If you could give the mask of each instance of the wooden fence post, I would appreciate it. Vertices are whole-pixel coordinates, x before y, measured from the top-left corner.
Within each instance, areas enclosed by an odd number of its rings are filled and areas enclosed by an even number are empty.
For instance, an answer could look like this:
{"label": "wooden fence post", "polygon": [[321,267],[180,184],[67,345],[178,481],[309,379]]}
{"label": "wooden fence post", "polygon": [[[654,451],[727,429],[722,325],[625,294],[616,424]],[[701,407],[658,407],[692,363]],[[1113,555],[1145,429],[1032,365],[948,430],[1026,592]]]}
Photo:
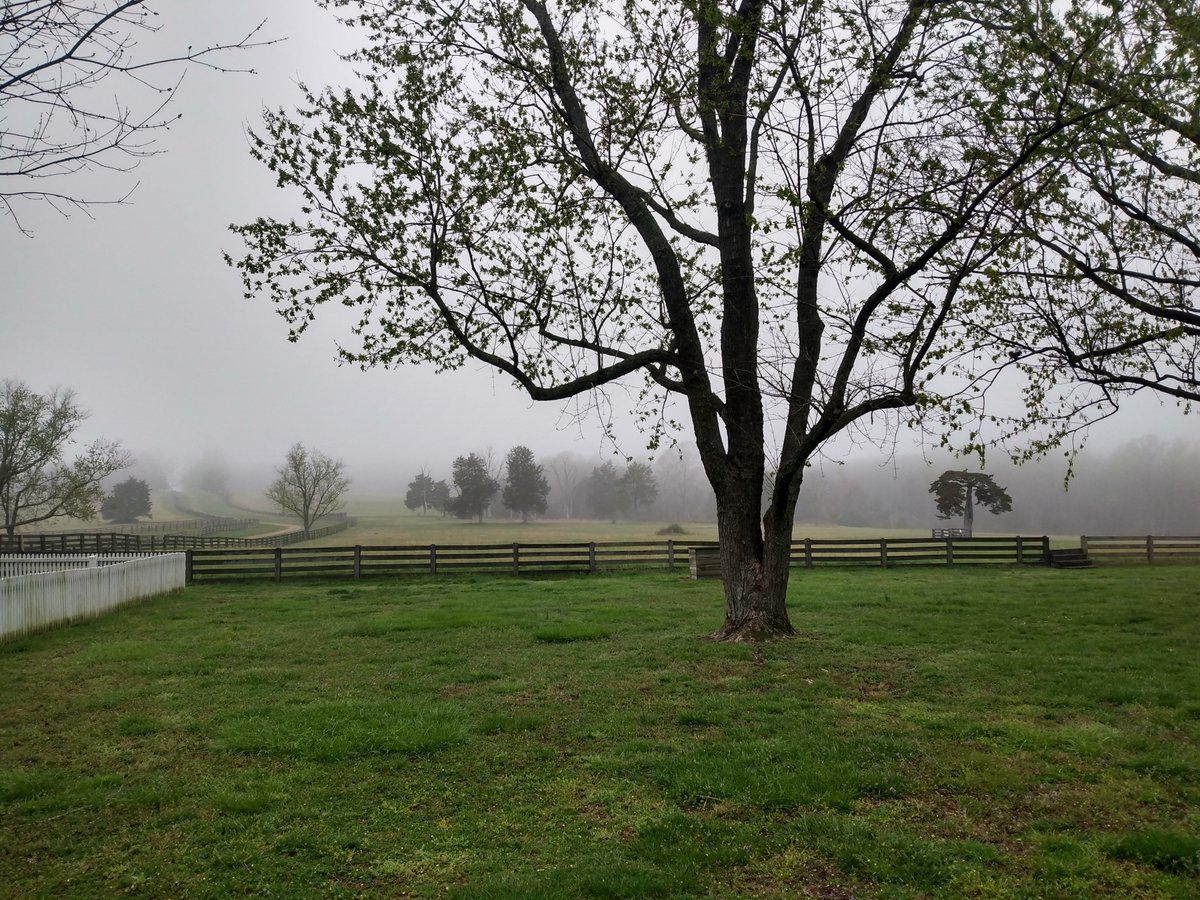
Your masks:
{"label": "wooden fence post", "polygon": [[1154,560],[1154,539],[1153,535],[1147,535],[1146,542],[1147,540],[1147,560],[1148,564],[1153,564]]}
{"label": "wooden fence post", "polygon": [[946,563],[949,565],[954,563],[953,539],[948,537],[945,539],[946,549]]}
{"label": "wooden fence post", "polygon": [[1016,541],[1016,561],[1018,565],[1024,564],[1024,558],[1023,537],[1018,534]]}
{"label": "wooden fence post", "polygon": [[887,554],[887,539],[880,539],[880,561],[881,567],[886,568],[888,563]]}
{"label": "wooden fence post", "polygon": [[588,547],[588,558],[589,574],[595,574],[597,569],[596,558],[596,546],[595,542],[589,542]]}
{"label": "wooden fence post", "polygon": [[1049,565],[1051,560],[1050,553],[1049,538],[1045,535],[1041,536],[1042,552],[1042,564]]}
{"label": "wooden fence post", "polygon": [[282,573],[282,547],[275,547],[273,552],[274,560],[274,578],[277,582],[281,581]]}
{"label": "wooden fence post", "polygon": [[353,577],[357,579],[361,578],[362,545],[355,545],[354,550],[353,573]]}
{"label": "wooden fence post", "polygon": [[670,538],[667,542],[667,565],[669,569],[674,568],[674,541]]}
{"label": "wooden fence post", "polygon": [[1087,555],[1089,551],[1089,547],[1088,538],[1086,535],[1082,535],[1080,539],[1080,546],[1082,551],[1084,555]]}
{"label": "wooden fence post", "polygon": [[813,568],[812,540],[809,537],[804,540],[804,566],[807,568]]}
{"label": "wooden fence post", "polygon": [[437,568],[438,570],[437,559],[437,549],[435,544],[430,544],[430,574],[434,576],[438,575]]}
{"label": "wooden fence post", "polygon": [[513,576],[519,576],[520,572],[520,564],[519,543],[515,541],[512,546],[512,556]]}

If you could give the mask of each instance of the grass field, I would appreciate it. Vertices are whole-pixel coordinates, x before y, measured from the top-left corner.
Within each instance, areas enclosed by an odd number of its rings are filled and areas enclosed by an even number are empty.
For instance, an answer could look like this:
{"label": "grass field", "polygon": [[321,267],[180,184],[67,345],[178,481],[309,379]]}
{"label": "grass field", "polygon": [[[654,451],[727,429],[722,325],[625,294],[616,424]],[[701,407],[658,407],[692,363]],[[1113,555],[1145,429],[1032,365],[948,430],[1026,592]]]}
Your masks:
{"label": "grass field", "polygon": [[793,581],[796,640],[760,648],[714,644],[700,636],[719,625],[720,586],[662,574],[535,581],[490,578],[203,586],[80,625],[0,646],[0,892],[6,896],[547,897],[1193,897],[1200,893],[1200,591],[1193,566],[1063,572],[1044,568],[798,571]]}
{"label": "grass field", "polygon": [[[349,497],[347,511],[357,523],[345,531],[310,543],[325,546],[365,546],[485,544],[661,540],[660,531],[673,523],[659,520],[621,520],[616,522],[582,519],[569,520],[544,518],[525,523],[502,516],[487,519],[483,522],[459,520],[437,514],[422,515],[406,509],[400,496],[374,495]],[[798,523],[795,532],[796,538],[929,537],[929,531]],[[687,531],[684,537],[696,540],[717,540],[716,522],[686,522],[679,524]]]}

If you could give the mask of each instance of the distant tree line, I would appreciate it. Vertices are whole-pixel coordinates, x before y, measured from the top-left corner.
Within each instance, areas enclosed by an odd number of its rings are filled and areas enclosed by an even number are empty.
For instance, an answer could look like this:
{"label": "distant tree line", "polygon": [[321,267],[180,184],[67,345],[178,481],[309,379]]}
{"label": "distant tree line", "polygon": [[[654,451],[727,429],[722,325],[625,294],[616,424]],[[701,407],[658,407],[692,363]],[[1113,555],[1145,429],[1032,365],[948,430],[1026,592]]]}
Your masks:
{"label": "distant tree line", "polygon": [[[989,515],[975,527],[984,532],[1075,534],[1085,533],[1200,534],[1200,442],[1150,437],[1134,439],[1110,451],[1084,449],[1073,460],[1070,480],[1066,460],[1061,457],[1020,465],[989,456],[985,467],[1004,495],[973,494],[976,506],[987,508]],[[529,506],[525,516],[596,519],[651,518],[661,521],[690,522],[715,520],[716,505],[693,446],[682,445],[661,453],[656,459],[619,465],[567,451],[538,459],[535,466],[547,483],[544,508]],[[798,523],[888,528],[928,528],[945,526],[944,515],[965,516],[966,508],[948,501],[958,495],[965,504],[966,487],[948,478],[942,496],[930,484],[951,472],[966,476],[972,462],[946,454],[930,453],[923,456],[898,456],[882,466],[877,458],[820,461],[813,466],[796,513]],[[508,506],[503,495],[508,480],[504,463],[493,465],[487,452],[458,457],[469,462],[485,498],[482,504],[459,508],[454,501],[462,492],[452,478],[437,482],[424,470],[409,484],[408,507],[431,514],[476,518],[483,515],[522,515],[518,507]]]}
{"label": "distant tree line", "polygon": [[408,484],[405,503],[409,509],[426,514],[434,513],[479,521],[492,514],[492,508],[498,498],[502,508],[526,521],[550,511],[551,477],[557,502],[553,515],[564,518],[585,517],[615,520],[628,516],[639,519],[650,512],[658,493],[655,472],[648,463],[629,461],[622,472],[611,462],[591,467],[589,473],[582,457],[565,452],[540,463],[528,447],[518,445],[510,450],[501,463],[494,463],[492,454],[473,452],[453,460],[450,480],[436,480],[423,468]]}

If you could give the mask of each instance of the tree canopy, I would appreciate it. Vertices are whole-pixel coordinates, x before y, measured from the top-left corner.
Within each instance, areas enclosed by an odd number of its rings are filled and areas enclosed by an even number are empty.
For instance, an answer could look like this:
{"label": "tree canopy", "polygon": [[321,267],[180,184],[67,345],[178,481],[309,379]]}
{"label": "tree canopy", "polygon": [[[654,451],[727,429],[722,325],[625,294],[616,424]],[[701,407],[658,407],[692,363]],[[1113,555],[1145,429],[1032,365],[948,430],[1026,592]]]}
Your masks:
{"label": "tree canopy", "polygon": [[[1106,409],[1114,394],[1102,383],[1094,394],[1043,376],[1040,364],[1064,371],[1062,352],[1039,338],[1035,314],[1010,316],[1014,279],[1023,271],[1046,288],[1028,302],[1104,338],[1108,359],[1125,360],[1130,342],[1156,360],[1143,383],[1168,387],[1172,360],[1187,362],[1192,332],[1145,324],[1125,297],[1092,312],[1086,271],[1037,241],[1102,195],[1087,166],[1072,163],[1079,141],[1099,147],[1170,146],[1170,128],[1138,105],[1158,79],[1160,59],[1144,52],[1128,94],[1100,95],[1085,80],[1093,33],[1135,8],[1148,23],[1172,14],[1159,0],[1101,6],[981,0],[769,3],[758,0],[614,4],[335,0],[362,37],[355,87],[308,91],[300,110],[269,112],[251,150],[299,200],[296,220],[261,219],[235,228],[248,248],[237,264],[248,296],[268,295],[298,339],[326,303],[358,308],[357,344],[342,347],[345,359],[370,366],[417,360],[452,369],[474,358],[508,375],[535,400],[582,399],[620,379],[639,378],[654,445],[682,405],[717,502],[726,606],[721,639],[754,639],[791,634],[785,603],[794,511],[807,463],[830,439],[904,411],[966,451],[1020,436],[1031,453],[1045,450]],[[1132,174],[1161,178],[1149,164],[1115,171],[1124,197],[1142,189]],[[1024,391],[1025,404],[1007,407],[987,395],[997,380]],[[1177,188],[1191,203],[1195,185],[1184,179]],[[1123,127],[1136,115],[1138,140]]]}
{"label": "tree canopy", "polygon": [[152,507],[149,485],[143,480],[131,477],[114,486],[111,492],[101,505],[100,511],[103,518],[116,523],[132,523],[142,516],[150,516]]}
{"label": "tree canopy", "polygon": [[103,481],[130,464],[131,458],[117,443],[99,439],[89,444],[73,459],[68,459],[68,452],[76,433],[89,414],[76,403],[73,390],[56,389],[47,394],[38,394],[21,381],[5,380],[0,385],[0,509],[3,513],[3,526],[10,537],[20,527],[64,516],[87,520],[95,516],[98,505],[104,497]]}

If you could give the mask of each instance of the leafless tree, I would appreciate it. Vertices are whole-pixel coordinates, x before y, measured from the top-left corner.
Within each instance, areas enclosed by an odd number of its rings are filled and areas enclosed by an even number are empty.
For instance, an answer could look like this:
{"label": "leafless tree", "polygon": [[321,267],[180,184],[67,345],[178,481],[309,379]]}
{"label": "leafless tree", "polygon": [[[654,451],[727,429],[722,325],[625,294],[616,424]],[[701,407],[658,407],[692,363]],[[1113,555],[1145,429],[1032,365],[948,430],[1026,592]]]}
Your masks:
{"label": "leafless tree", "polygon": [[0,206],[25,234],[17,209],[20,201],[43,201],[65,214],[101,203],[122,203],[130,193],[107,199],[94,197],[73,177],[97,169],[126,172],[155,151],[154,136],[178,117],[169,110],[189,63],[220,71],[253,71],[228,66],[229,52],[247,50],[270,42],[257,39],[262,23],[236,42],[182,48],[177,52],[158,55],[140,53],[139,40],[158,31],[157,14],[149,0],[7,0],[0,8]]}
{"label": "leafless tree", "polygon": [[344,495],[350,483],[344,474],[344,463],[315,450],[309,451],[299,442],[289,449],[283,465],[276,470],[277,478],[266,491],[266,497],[283,511],[292,513],[301,519],[306,536],[311,530],[313,523],[323,517],[341,510]]}

